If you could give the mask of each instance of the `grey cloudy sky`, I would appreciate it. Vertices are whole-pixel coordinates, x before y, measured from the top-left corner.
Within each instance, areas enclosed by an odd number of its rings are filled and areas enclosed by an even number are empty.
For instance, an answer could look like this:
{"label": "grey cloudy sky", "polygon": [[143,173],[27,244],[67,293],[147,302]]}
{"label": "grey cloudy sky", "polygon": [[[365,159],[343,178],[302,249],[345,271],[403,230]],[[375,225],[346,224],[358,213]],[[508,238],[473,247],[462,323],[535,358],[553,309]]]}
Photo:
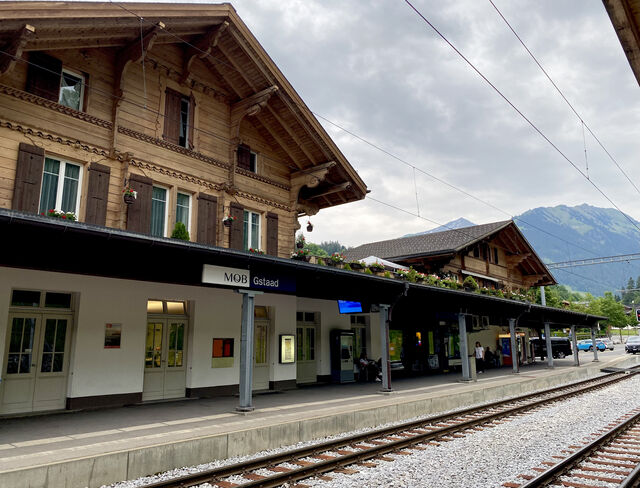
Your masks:
{"label": "grey cloudy sky", "polygon": [[[420,172],[415,173],[421,219],[368,200],[328,209],[311,218],[316,229],[307,237],[313,241],[336,240],[351,246],[428,229],[461,216],[478,223],[502,220],[539,206],[588,204],[604,207],[612,206],[501,98],[401,0],[233,0],[234,7],[312,111],[344,127],[423,170],[507,211],[507,215],[449,188]],[[600,0],[493,0],[583,118],[638,186],[639,152],[640,90]],[[453,2],[414,0],[415,6],[582,170],[586,171],[582,126],[487,0],[460,0]],[[371,197],[417,214],[413,169],[326,123],[322,123],[371,190]],[[640,196],[588,134],[586,140],[589,176],[617,205],[638,220]]]}

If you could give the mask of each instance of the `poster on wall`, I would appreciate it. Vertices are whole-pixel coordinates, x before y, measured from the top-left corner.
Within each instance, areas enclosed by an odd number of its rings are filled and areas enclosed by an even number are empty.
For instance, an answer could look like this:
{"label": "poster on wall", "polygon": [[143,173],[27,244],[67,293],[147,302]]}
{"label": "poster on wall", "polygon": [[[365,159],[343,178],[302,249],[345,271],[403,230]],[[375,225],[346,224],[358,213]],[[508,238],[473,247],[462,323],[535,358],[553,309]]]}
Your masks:
{"label": "poster on wall", "polygon": [[295,335],[280,335],[280,364],[295,363]]}
{"label": "poster on wall", "polygon": [[122,324],[107,323],[105,326],[105,335],[104,348],[115,349],[119,349],[121,346],[121,334]]}

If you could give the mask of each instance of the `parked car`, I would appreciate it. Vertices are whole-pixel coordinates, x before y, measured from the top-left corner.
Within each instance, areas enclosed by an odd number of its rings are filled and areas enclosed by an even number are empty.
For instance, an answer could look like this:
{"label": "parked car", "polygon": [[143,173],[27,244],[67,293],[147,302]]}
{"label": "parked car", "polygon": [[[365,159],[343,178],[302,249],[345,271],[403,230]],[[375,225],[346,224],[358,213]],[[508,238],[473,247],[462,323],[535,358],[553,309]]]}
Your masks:
{"label": "parked car", "polygon": [[[577,342],[578,350],[581,351],[593,351],[593,344],[591,339],[582,340]],[[607,350],[606,346],[601,340],[596,340],[596,346],[600,352]]]}
{"label": "parked car", "polygon": [[[551,337],[553,358],[562,359],[573,354],[570,340],[565,337]],[[543,358],[547,356],[547,349],[546,340],[535,337],[530,339],[531,342],[534,346],[534,355]]]}
{"label": "parked car", "polygon": [[601,341],[604,343],[608,350],[614,350],[614,342],[610,339],[606,338],[602,338]]}
{"label": "parked car", "polygon": [[640,352],[640,336],[632,336],[627,339],[627,341],[625,345],[625,351],[628,353],[633,353],[634,355],[639,352]]}

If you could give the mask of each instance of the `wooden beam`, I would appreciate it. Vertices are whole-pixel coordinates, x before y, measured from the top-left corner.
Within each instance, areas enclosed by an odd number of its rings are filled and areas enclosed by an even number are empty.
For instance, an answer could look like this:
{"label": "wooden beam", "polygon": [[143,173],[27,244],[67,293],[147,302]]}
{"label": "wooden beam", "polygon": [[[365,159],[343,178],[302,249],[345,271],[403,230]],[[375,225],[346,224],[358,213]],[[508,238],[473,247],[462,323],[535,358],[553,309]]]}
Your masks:
{"label": "wooden beam", "polygon": [[212,62],[207,58],[203,58],[202,61],[208,69],[211,74],[219,81],[224,85],[239,98],[244,98],[244,92],[238,88],[236,84],[231,81],[222,71],[217,68],[217,65]]}
{"label": "wooden beam", "polygon": [[315,165],[315,161],[308,151],[306,150],[304,146],[293,131],[288,128],[288,127],[271,106],[267,108],[276,120],[289,135],[293,139],[312,165]]}
{"label": "wooden beam", "polygon": [[297,160],[297,159],[289,149],[287,144],[283,141],[277,133],[269,127],[269,124],[265,123],[262,119],[262,115],[258,114],[255,118],[270,135],[276,142],[286,153],[298,169],[302,169],[301,164]]}
{"label": "wooden beam", "polygon": [[246,116],[253,116],[260,112],[267,104],[272,95],[278,92],[278,86],[271,86],[239,101],[235,103],[231,106],[230,116],[231,136],[233,138],[239,138],[239,130],[241,122]]}
{"label": "wooden beam", "polygon": [[154,42],[158,35],[165,27],[165,23],[159,22],[154,26],[148,30],[141,40],[138,38],[120,50],[117,55],[117,62],[114,79],[116,96],[121,99],[123,93],[125,74],[127,67],[132,63],[137,63],[142,60],[146,52],[152,48]]}
{"label": "wooden beam", "polygon": [[22,28],[16,31],[12,39],[1,48],[2,52],[0,55],[0,76],[11,71],[15,65],[17,59],[21,58],[23,50],[27,43],[33,36],[35,32],[35,27],[26,23]]}
{"label": "wooden beam", "polygon": [[221,36],[229,26],[229,21],[225,21],[210,30],[186,48],[183,58],[183,69],[180,82],[182,84],[186,82],[190,75],[192,62],[197,58],[203,59],[209,56],[213,48],[216,47]]}
{"label": "wooden beam", "polygon": [[324,197],[328,195],[348,190],[350,190],[352,185],[351,182],[346,182],[332,187],[319,194],[309,195],[306,199],[311,200],[321,197]]}

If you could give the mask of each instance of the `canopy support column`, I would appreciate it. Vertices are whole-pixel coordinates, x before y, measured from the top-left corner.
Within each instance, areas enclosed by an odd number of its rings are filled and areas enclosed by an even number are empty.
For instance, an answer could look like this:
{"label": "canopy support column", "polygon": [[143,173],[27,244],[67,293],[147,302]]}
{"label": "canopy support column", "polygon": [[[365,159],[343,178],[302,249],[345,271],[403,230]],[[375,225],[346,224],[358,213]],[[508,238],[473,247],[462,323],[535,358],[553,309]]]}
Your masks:
{"label": "canopy support column", "polygon": [[511,350],[511,354],[513,373],[518,375],[519,371],[519,358],[517,346],[516,327],[516,318],[510,318],[509,321],[510,336]]}

